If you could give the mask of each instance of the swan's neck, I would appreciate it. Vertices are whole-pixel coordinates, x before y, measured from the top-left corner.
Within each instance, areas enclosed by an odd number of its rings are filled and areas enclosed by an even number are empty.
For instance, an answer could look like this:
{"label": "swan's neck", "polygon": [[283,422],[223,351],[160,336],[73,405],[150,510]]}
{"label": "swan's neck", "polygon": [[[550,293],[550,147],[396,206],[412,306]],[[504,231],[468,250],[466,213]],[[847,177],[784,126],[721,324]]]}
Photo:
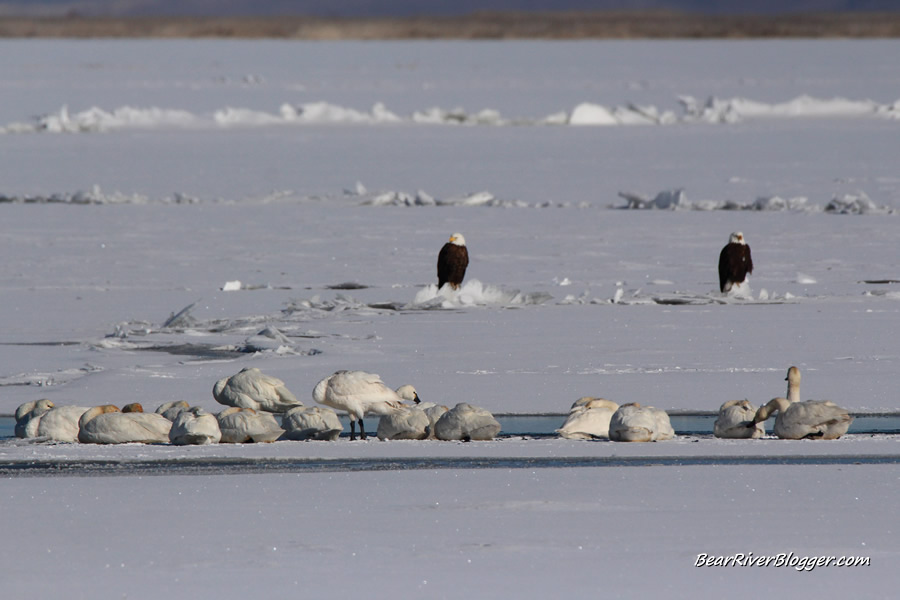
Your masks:
{"label": "swan's neck", "polygon": [[786,398],[774,398],[765,405],[759,408],[752,421],[754,424],[766,421],[770,417],[772,413],[777,412],[781,413],[791,404]]}
{"label": "swan's neck", "polygon": [[799,384],[789,382],[787,390],[787,400],[791,403],[800,402],[800,391]]}

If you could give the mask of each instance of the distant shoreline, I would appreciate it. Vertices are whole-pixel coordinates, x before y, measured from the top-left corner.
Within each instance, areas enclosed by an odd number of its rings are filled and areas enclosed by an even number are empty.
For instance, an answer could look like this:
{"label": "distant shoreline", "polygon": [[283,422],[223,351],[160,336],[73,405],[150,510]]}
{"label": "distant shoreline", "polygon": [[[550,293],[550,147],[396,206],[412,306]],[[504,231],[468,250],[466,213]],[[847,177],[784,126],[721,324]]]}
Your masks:
{"label": "distant shoreline", "polygon": [[351,19],[300,17],[192,18],[85,18],[76,16],[65,18],[0,18],[0,38],[199,38],[340,40],[455,39],[557,39],[788,38],[900,38],[900,13],[839,13],[768,16],[708,16],[657,12],[631,13],[480,13],[459,17],[430,17]]}

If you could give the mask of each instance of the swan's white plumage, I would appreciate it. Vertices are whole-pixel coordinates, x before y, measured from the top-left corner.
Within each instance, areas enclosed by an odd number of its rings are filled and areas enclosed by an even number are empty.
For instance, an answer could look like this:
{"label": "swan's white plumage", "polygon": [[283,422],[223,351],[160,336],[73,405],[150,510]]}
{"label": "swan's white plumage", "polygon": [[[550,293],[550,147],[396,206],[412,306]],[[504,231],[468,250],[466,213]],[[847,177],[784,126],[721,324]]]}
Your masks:
{"label": "swan's white plumage", "polygon": [[355,422],[360,421],[360,438],[367,439],[362,419],[369,414],[386,415],[404,408],[403,399],[396,392],[385,385],[379,375],[362,371],[342,371],[336,372],[318,382],[312,393],[313,400],[319,404],[323,404],[337,410],[347,412],[351,421],[351,439],[355,439]]}
{"label": "swan's white plumage", "polygon": [[377,431],[377,437],[381,440],[420,440],[428,437],[431,430],[431,421],[425,411],[417,406],[413,406],[382,416],[379,421]]}
{"label": "swan's white plumage", "polygon": [[450,410],[448,406],[438,404],[430,402],[421,402],[418,406],[428,416],[429,422],[429,439],[435,439],[435,435],[434,428],[436,423],[442,415]]}
{"label": "swan's white plumage", "polygon": [[433,421],[424,409],[437,406],[433,403],[422,403],[414,386],[407,384],[397,388],[396,393],[405,403],[401,410],[384,415],[380,418],[376,434],[380,440],[425,439],[433,436]]}
{"label": "swan's white plumage", "polygon": [[109,405],[91,407],[82,416],[79,422],[79,441],[85,443],[111,444],[126,443],[164,443],[169,441],[169,434],[172,424],[169,420],[160,415],[154,413],[132,412],[127,413],[119,412],[115,406]]}
{"label": "swan's white plumage", "polygon": [[182,412],[189,409],[190,405],[185,401],[172,401],[161,405],[154,411],[158,414],[160,414],[169,420],[174,422],[177,416]]}
{"label": "swan's white plumage", "polygon": [[609,439],[613,441],[626,442],[647,442],[671,439],[675,436],[668,414],[664,411],[650,406],[643,406],[638,403],[629,403],[619,407],[611,418],[609,429]]}
{"label": "swan's white plumage", "polygon": [[396,390],[397,395],[405,402],[411,402],[416,405],[420,404],[421,401],[414,386],[407,384],[399,387]]}
{"label": "swan's white plumage", "polygon": [[595,439],[608,437],[610,419],[618,407],[617,403],[602,398],[582,397],[573,404],[566,420],[562,427],[555,431],[562,437],[569,439]]}
{"label": "swan's white plumage", "polygon": [[714,426],[714,436],[720,438],[744,439],[761,437],[765,435],[764,422],[756,423],[755,426],[750,426],[756,413],[756,408],[747,399],[727,401],[721,405]]}
{"label": "swan's white plumage", "polygon": [[333,441],[337,439],[342,431],[343,427],[336,413],[331,409],[327,407],[311,406],[313,407],[299,407],[292,409],[282,416],[282,427],[285,431],[281,439],[294,440],[318,440]]}
{"label": "swan's white plumage", "polygon": [[220,412],[216,417],[221,431],[221,443],[242,443],[273,442],[280,438],[284,432],[273,415],[267,412],[260,412],[249,408],[231,407]]}
{"label": "swan's white plumage", "polygon": [[784,439],[837,439],[846,433],[853,420],[846,410],[829,401],[819,401],[811,400],[799,402],[791,402],[785,398],[779,397],[773,399],[758,410],[754,421],[763,422],[773,413],[777,411],[773,432],[778,437]]}
{"label": "swan's white plumage", "polygon": [[48,399],[39,399],[41,400],[30,401],[19,405],[15,413],[16,424],[14,429],[16,437],[23,438],[31,438],[36,437],[39,423],[44,414],[54,408],[54,403]]}
{"label": "swan's white plumage", "polygon": [[176,416],[169,433],[169,441],[175,445],[198,445],[217,444],[221,439],[221,433],[216,416],[200,407],[193,407],[180,411]]}
{"label": "swan's white plumage", "polygon": [[286,386],[282,380],[264,374],[256,367],[247,367],[234,375],[220,379],[214,386],[213,395],[216,401],[223,405],[242,408],[248,408],[259,411],[282,413],[302,404]]}
{"label": "swan's white plumage", "polygon": [[435,437],[442,440],[491,440],[500,432],[501,426],[491,413],[485,409],[465,403],[460,403],[443,414],[434,425]]}
{"label": "swan's white plumage", "polygon": [[37,430],[37,437],[60,442],[78,442],[80,419],[89,407],[74,406],[68,405],[53,408],[41,417]]}
{"label": "swan's white plumage", "polygon": [[800,400],[800,390],[801,374],[797,367],[791,366],[787,374],[787,398],[774,398],[756,412],[753,422],[763,423],[772,413],[777,412],[773,432],[778,437],[784,439],[837,439],[847,432],[853,419],[846,410],[830,401]]}
{"label": "swan's white plumage", "polygon": [[[17,422],[21,420],[34,411],[35,407],[39,401],[37,399],[20,404],[15,410],[14,417]],[[46,408],[48,402],[52,406],[52,402],[48,399],[42,399]],[[46,410],[50,410],[48,406]]]}

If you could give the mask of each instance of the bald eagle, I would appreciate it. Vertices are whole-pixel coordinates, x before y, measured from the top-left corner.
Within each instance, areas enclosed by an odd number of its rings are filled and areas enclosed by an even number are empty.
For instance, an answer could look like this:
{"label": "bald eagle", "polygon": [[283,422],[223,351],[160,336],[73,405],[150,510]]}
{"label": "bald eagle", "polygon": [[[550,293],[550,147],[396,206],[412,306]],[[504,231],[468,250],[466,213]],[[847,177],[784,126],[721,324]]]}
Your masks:
{"label": "bald eagle", "polygon": [[453,233],[448,242],[443,246],[439,253],[437,264],[438,286],[439,290],[445,283],[449,283],[453,289],[458,289],[462,282],[465,274],[468,263],[468,254],[463,235],[459,233]]}
{"label": "bald eagle", "polygon": [[721,293],[727,293],[731,290],[733,285],[741,285],[745,280],[747,275],[753,272],[753,266],[750,247],[746,244],[742,232],[735,232],[730,235],[729,243],[720,251],[718,268]]}

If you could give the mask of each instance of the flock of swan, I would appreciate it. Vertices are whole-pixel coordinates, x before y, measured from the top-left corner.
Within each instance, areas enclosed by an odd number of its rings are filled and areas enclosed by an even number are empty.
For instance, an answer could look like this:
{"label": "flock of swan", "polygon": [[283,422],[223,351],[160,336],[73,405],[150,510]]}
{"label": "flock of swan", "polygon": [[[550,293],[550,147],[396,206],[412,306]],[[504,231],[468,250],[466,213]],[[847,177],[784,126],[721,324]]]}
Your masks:
{"label": "flock of swan", "polygon": [[[336,440],[344,430],[336,411],[349,415],[351,440],[366,438],[364,417],[379,415],[378,439],[493,440],[502,428],[489,411],[463,402],[453,408],[421,401],[414,387],[408,384],[392,390],[375,374],[362,371],[338,371],[318,382],[311,395],[317,406],[304,406],[281,380],[247,367],[235,375],[218,380],[213,387],[213,399],[227,407],[216,415],[182,401],[163,404],[153,413],[144,413],[140,404],[131,404],[120,409],[112,404],[93,407],[56,406],[47,398],[25,403],[17,408],[15,433],[19,437],[52,441],[108,444],[125,443],[169,443],[177,445],[227,443],[268,442],[279,440]],[[853,417],[830,401],[800,401],[800,370],[793,366],[788,371],[788,398],[778,397],[757,409],[747,400],[730,400],[721,406],[714,427],[715,437],[746,439],[765,436],[764,422],[775,412],[774,435],[784,439],[836,439],[847,432]],[[585,397],[575,402],[558,434],[567,439],[607,439],[620,442],[652,442],[676,437],[667,412],[637,403],[619,405],[603,398]],[[750,250],[741,232],[734,232],[720,254],[719,273],[723,294],[744,281],[753,268]],[[458,287],[465,275],[468,255],[463,235],[454,232],[439,254],[437,268],[439,284]]]}
{"label": "flock of swan", "polygon": [[[58,406],[46,398],[24,403],[16,409],[16,436],[41,441],[94,443],[99,444],[142,443],[198,444],[269,442],[280,440],[337,440],[343,430],[337,410],[350,417],[350,441],[358,438],[367,439],[363,418],[373,414],[380,417],[376,434],[380,440],[492,440],[500,433],[501,426],[488,410],[462,402],[453,408],[421,400],[411,384],[391,389],[375,374],[362,371],[338,371],[318,382],[311,393],[316,406],[304,406],[280,379],[266,375],[256,368],[249,367],[214,383],[213,398],[227,408],[216,414],[183,401],[165,403],[149,414],[137,403],[124,406],[105,405],[90,407]],[[829,401],[800,400],[800,370],[793,366],[787,371],[787,398],[777,397],[757,409],[747,400],[726,401],[721,407],[713,429],[716,438],[759,438],[765,435],[764,422],[775,412],[774,435],[784,439],[836,439],[846,433],[853,419],[846,410]],[[619,442],[652,442],[676,437],[666,411],[634,403],[620,405],[602,398],[584,397],[575,402],[558,434],[567,439],[606,439]]]}
{"label": "flock of swan", "polygon": [[[830,401],[800,400],[801,371],[793,365],[787,372],[787,398],[777,396],[758,409],[748,400],[730,400],[721,405],[714,426],[714,436],[719,438],[756,439],[765,435],[764,423],[772,414],[777,413],[773,429],[774,436],[783,439],[837,439],[847,432],[853,419],[846,410]],[[560,436],[572,439],[586,439],[607,438],[614,441],[653,441],[669,439],[675,436],[665,411],[636,404],[617,405],[605,399],[585,397],[575,402],[563,427],[557,430]]]}

